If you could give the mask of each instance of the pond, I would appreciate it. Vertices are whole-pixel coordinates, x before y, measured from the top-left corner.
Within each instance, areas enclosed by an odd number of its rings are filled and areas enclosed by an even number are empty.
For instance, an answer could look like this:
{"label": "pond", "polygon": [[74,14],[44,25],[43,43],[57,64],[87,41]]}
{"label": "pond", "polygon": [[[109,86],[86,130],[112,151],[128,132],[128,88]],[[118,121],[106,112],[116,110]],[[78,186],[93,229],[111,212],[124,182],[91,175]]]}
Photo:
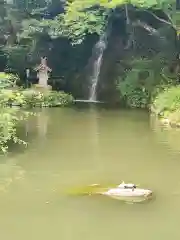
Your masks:
{"label": "pond", "polygon": [[[118,239],[159,240],[180,239],[179,228],[180,204],[180,153],[177,148],[173,148],[172,138],[170,144],[165,132],[159,128],[153,127],[147,112],[130,110],[122,110],[103,107],[88,107],[76,105],[72,108],[64,108],[44,109],[38,116],[31,119],[26,125],[27,138],[30,144],[27,149],[18,148],[1,160],[0,171],[0,235],[2,240],[47,240],[51,239],[74,240],[103,240]],[[111,183],[119,183],[124,180],[126,182],[132,182],[138,184],[142,187],[152,189],[155,194],[155,198],[145,203],[135,204],[128,204],[112,199],[94,196],[70,196],[67,190],[80,186],[96,183],[106,184]],[[178,141],[176,136],[174,144]]]}

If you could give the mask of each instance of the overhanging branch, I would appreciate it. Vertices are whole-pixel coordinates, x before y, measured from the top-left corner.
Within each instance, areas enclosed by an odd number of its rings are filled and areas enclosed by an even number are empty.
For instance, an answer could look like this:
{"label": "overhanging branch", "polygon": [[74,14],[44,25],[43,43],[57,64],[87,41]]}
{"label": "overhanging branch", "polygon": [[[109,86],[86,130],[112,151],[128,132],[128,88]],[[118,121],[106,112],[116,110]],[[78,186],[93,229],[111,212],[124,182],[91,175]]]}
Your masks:
{"label": "overhanging branch", "polygon": [[[171,22],[166,20],[159,17],[155,14],[148,10],[143,9],[143,11],[148,13],[152,15],[153,17],[159,21],[168,25],[172,27],[173,28],[175,29],[173,30],[177,30],[176,26],[172,23],[172,20]],[[170,19],[169,15],[168,18]]]}

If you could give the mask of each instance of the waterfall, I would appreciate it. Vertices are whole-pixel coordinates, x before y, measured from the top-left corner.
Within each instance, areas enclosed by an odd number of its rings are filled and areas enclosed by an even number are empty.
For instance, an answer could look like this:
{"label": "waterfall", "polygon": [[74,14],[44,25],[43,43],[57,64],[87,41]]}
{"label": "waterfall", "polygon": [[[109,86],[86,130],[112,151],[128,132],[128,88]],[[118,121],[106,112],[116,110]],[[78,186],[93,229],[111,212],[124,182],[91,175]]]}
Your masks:
{"label": "waterfall", "polygon": [[102,63],[104,50],[106,49],[107,43],[107,33],[105,33],[105,34],[101,36],[99,40],[95,45],[93,49],[94,55],[95,53],[95,58],[93,62],[93,66],[92,75],[90,77],[90,84],[91,84],[89,97],[89,101],[95,101],[97,100],[97,96],[96,93],[99,77],[101,66]]}

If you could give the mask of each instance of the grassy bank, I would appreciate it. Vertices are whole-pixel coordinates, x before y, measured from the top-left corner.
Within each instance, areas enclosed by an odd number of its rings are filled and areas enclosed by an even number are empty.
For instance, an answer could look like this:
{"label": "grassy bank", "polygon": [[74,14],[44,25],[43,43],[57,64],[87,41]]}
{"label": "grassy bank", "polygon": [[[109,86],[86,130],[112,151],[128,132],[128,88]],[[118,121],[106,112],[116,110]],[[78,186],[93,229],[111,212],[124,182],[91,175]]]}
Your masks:
{"label": "grassy bank", "polygon": [[180,127],[180,86],[172,86],[157,94],[152,103],[151,107],[151,111],[156,114],[163,124],[172,126],[173,127]]}

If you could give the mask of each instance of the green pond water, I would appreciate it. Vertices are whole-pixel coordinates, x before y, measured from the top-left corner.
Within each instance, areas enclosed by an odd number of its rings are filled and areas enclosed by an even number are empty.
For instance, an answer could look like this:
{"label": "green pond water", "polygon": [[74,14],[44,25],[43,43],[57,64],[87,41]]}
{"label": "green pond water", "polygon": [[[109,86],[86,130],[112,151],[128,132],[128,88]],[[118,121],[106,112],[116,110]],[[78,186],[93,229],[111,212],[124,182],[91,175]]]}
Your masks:
{"label": "green pond water", "polygon": [[[179,226],[180,212],[180,131],[161,128],[156,121],[152,120],[146,112],[114,109],[102,107],[80,107],[76,105],[72,108],[56,109],[45,109],[37,116],[32,118],[21,131],[24,135],[28,133],[26,139],[30,142],[27,150],[21,147],[13,148],[11,153],[6,157],[1,157],[0,168],[0,236],[2,240],[48,240],[52,239],[71,240],[106,240],[119,239],[128,240],[132,239],[145,240],[180,240]],[[154,199],[145,203],[135,204],[128,204],[101,196],[72,196],[67,193],[71,189],[95,183],[106,184],[117,184],[122,181],[140,184],[141,187],[153,190],[155,195]]]}

